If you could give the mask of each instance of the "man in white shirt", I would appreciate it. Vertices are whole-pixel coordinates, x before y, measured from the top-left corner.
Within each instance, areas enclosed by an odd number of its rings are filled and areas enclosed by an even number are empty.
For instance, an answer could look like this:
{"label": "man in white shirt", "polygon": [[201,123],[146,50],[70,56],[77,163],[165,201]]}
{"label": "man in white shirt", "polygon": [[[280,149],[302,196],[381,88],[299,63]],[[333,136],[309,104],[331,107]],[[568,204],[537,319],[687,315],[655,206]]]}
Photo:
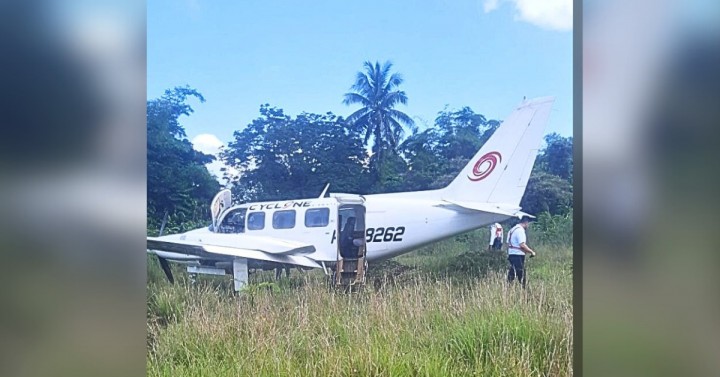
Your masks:
{"label": "man in white shirt", "polygon": [[525,285],[525,278],[524,267],[525,255],[529,253],[531,258],[537,254],[527,245],[526,230],[528,228],[530,219],[528,216],[523,216],[519,223],[509,231],[507,240],[508,244],[508,259],[510,263],[510,267],[508,273],[508,281],[509,283],[513,282],[516,275],[524,289]]}

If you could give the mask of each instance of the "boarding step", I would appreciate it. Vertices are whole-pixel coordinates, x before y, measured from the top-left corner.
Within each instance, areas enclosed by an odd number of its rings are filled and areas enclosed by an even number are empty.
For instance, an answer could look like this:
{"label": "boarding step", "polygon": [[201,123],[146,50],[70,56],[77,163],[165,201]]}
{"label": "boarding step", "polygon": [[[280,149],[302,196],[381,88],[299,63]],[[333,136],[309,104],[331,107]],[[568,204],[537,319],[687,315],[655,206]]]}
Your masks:
{"label": "boarding step", "polygon": [[340,259],[337,264],[334,282],[336,287],[345,287],[364,285],[365,283],[366,261],[367,260],[363,257],[356,259]]}

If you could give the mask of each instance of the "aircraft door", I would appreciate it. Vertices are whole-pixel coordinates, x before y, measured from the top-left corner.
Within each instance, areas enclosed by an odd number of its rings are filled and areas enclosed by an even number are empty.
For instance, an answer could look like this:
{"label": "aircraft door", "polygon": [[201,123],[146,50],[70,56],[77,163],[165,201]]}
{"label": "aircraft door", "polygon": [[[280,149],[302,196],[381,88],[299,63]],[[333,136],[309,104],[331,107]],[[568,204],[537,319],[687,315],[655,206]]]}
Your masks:
{"label": "aircraft door", "polygon": [[338,249],[339,256],[343,259],[358,259],[365,256],[365,207],[361,204],[348,204],[339,206],[338,215],[338,232],[339,236]]}
{"label": "aircraft door", "polygon": [[359,200],[358,202],[346,203],[341,202],[338,209],[338,250],[335,274],[333,281],[336,286],[348,288],[352,286],[365,284],[366,260],[365,219],[366,212],[363,201]]}
{"label": "aircraft door", "polygon": [[218,222],[220,217],[224,212],[224,211],[230,207],[232,202],[231,191],[230,189],[224,189],[218,192],[212,201],[210,206],[211,212],[213,230],[217,232],[218,226]]}

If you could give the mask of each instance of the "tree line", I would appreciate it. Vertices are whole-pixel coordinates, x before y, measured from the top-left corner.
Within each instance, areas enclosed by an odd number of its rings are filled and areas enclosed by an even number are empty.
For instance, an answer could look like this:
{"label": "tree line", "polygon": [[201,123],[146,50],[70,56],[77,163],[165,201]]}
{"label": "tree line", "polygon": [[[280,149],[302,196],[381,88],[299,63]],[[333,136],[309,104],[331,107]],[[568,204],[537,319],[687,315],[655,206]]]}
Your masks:
{"label": "tree line", "polygon": [[[420,131],[410,116],[396,108],[408,102],[408,95],[400,89],[404,78],[392,69],[392,63],[365,62],[363,71],[358,72],[350,91],[342,97],[347,106],[361,106],[345,118],[332,113],[318,114],[304,112],[294,116],[287,114],[280,108],[266,104],[260,105],[259,116],[244,128],[234,132],[233,138],[219,155],[221,160],[241,173],[235,177],[225,172],[221,179],[232,189],[234,198],[241,202],[316,197],[327,182],[331,184],[331,191],[364,194],[432,189],[444,187],[453,179],[501,124],[500,120],[490,119],[468,107],[440,110],[432,125]],[[209,219],[209,202],[221,186],[204,165],[216,158],[194,150],[180,122],[182,116],[191,116],[193,109],[186,103],[191,96],[205,102],[200,92],[188,87],[168,89],[163,96],[147,102],[147,119],[148,229],[157,229],[165,212],[170,214],[170,230],[178,231],[207,223]],[[526,212],[537,214],[567,215],[572,209],[572,138],[551,134],[545,137],[545,145],[539,154],[521,205]]]}

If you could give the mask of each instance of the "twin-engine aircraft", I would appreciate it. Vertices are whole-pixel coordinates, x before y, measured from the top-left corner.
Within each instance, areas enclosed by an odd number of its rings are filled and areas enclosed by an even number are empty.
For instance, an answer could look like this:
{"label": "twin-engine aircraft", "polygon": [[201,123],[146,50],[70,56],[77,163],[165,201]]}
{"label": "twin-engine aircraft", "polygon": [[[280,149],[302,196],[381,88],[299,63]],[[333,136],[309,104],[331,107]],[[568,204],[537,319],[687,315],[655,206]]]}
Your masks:
{"label": "twin-engine aircraft", "polygon": [[440,240],[511,218],[525,215],[519,206],[538,152],[554,98],[546,97],[522,102],[505,120],[454,180],[447,187],[435,190],[366,195],[342,194],[327,194],[327,185],[319,198],[232,205],[230,191],[226,189],[217,194],[211,205],[212,225],[180,234],[146,238],[148,251],[158,256],[168,278],[172,281],[168,261],[186,263],[190,273],[219,275],[232,274],[238,291],[248,282],[248,269],[263,269],[290,265],[308,268],[321,268],[328,274],[347,260],[361,257],[365,263],[391,258]]}

